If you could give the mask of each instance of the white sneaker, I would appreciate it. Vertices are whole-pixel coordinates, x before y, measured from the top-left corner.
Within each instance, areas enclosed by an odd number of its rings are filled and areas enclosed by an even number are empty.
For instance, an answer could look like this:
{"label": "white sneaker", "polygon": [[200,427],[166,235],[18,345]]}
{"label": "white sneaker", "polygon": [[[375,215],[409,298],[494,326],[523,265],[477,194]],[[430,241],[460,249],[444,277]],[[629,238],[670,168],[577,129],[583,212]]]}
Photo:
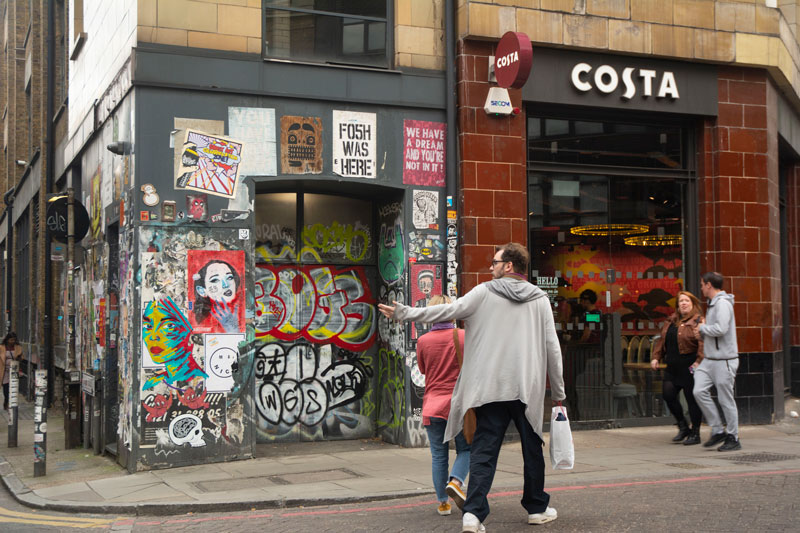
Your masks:
{"label": "white sneaker", "polygon": [[484,526],[480,521],[474,514],[468,512],[463,514],[462,523],[462,533],[485,533],[486,530]]}
{"label": "white sneaker", "polygon": [[547,507],[545,511],[541,513],[529,514],[528,519],[528,524],[539,525],[544,524],[553,521],[557,518],[557,511],[551,507]]}

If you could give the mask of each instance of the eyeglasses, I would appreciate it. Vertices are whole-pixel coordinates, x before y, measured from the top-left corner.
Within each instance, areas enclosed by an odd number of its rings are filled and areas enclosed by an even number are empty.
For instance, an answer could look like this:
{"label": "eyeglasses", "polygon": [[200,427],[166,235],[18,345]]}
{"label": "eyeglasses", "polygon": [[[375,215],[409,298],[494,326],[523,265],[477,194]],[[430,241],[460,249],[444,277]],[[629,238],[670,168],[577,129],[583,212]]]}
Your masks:
{"label": "eyeglasses", "polygon": [[496,264],[501,263],[505,263],[510,261],[496,260],[493,259],[491,263],[493,268]]}

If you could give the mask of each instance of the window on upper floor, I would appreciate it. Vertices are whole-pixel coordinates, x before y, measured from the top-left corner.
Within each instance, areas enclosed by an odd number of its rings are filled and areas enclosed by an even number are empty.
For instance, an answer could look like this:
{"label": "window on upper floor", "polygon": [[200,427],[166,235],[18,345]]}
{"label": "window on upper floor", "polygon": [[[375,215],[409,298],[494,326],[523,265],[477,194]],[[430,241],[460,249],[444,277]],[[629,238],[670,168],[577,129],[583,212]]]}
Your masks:
{"label": "window on upper floor", "polygon": [[391,31],[388,16],[392,11],[393,2],[389,0],[262,0],[265,21],[263,54],[264,58],[382,67],[389,67],[390,49],[389,42]]}
{"label": "window on upper floor", "polygon": [[84,30],[84,0],[70,0],[69,11],[71,17],[72,37],[70,43],[70,60],[76,59],[78,54],[83,46],[85,42],[87,35]]}

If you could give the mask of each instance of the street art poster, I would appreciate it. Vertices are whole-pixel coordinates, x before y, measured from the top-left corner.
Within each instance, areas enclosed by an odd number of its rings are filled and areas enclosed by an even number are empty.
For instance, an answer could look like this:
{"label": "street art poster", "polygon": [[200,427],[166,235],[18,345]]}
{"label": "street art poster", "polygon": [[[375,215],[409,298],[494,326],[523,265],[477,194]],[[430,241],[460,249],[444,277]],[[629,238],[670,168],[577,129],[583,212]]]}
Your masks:
{"label": "street art poster", "polygon": [[234,384],[233,373],[233,367],[238,364],[239,354],[238,345],[245,340],[244,334],[204,334],[205,368],[208,376],[205,382],[207,392],[229,392]]}
{"label": "street art poster", "polygon": [[227,138],[187,129],[181,159],[181,163],[175,185],[176,189],[188,189],[228,198],[234,198],[239,179],[239,173],[242,162],[243,143]]}
{"label": "street art poster", "polygon": [[244,330],[245,301],[244,297],[245,263],[244,251],[188,250],[187,255],[187,292],[189,299],[189,319],[194,333],[238,333]]}
{"label": "street art poster", "polygon": [[224,136],[225,132],[225,121],[221,120],[213,120],[179,117],[175,117],[173,123],[173,129],[170,135],[170,146],[173,150],[173,176],[178,176],[183,153],[183,146],[180,142],[185,138],[187,130],[202,131],[208,134],[219,136]]}
{"label": "street art poster", "polygon": [[321,174],[323,165],[323,134],[322,122],[319,117],[283,116],[281,120],[281,169],[284,174]]}
{"label": "street art poster", "polygon": [[239,107],[228,107],[229,136],[238,139],[247,146],[247,158],[242,161],[239,173],[243,176],[266,175],[273,176],[277,174],[275,109],[269,108]]}
{"label": "street art poster", "polygon": [[91,212],[90,231],[92,239],[96,240],[100,238],[102,234],[103,226],[102,221],[103,217],[102,196],[101,188],[102,176],[101,168],[99,165],[91,181],[91,196],[90,200]]}
{"label": "street art poster", "polygon": [[155,447],[158,453],[168,454],[178,452],[177,446],[201,447],[214,442],[226,420],[226,402],[224,393],[210,393],[204,389],[204,385],[201,381],[195,386],[177,390],[170,388],[142,394],[141,425],[141,448]]}
{"label": "street art poster", "polygon": [[405,271],[405,259],[402,204],[398,201],[379,207],[379,217],[381,225],[378,243],[378,267],[381,278],[386,285],[393,285],[400,281]]}
{"label": "street art poster", "polygon": [[[438,263],[425,263],[415,262],[410,265],[410,278],[411,292],[410,305],[416,308],[423,308],[427,306],[429,300],[435,295],[442,294],[442,265]],[[419,322],[412,322],[411,333],[411,339],[415,340],[430,330],[430,324]]]}
{"label": "street art poster", "polygon": [[414,228],[419,229],[438,229],[439,203],[439,194],[437,191],[423,190],[413,190],[413,199],[412,216]]}
{"label": "street art poster", "polygon": [[143,361],[145,352],[153,366],[161,367],[155,372],[149,374],[143,385],[142,390],[151,389],[162,383],[171,388],[179,388],[195,378],[205,378],[206,374],[200,367],[193,355],[194,347],[190,338],[192,331],[189,321],[183,312],[169,296],[159,296],[143,304],[142,323]]}
{"label": "street art poster", "polygon": [[411,120],[404,120],[403,183],[413,185],[436,186],[445,186],[445,169],[446,123]]}
{"label": "street art poster", "polygon": [[208,217],[208,203],[207,194],[203,193],[186,194],[186,215],[189,220],[199,222],[206,221]]}
{"label": "street art poster", "polygon": [[376,114],[334,110],[333,115],[333,173],[344,177],[371,178],[376,178]]}
{"label": "street art poster", "polygon": [[408,236],[408,255],[409,261],[439,261],[444,259],[445,245],[438,234],[415,231],[411,231]]}

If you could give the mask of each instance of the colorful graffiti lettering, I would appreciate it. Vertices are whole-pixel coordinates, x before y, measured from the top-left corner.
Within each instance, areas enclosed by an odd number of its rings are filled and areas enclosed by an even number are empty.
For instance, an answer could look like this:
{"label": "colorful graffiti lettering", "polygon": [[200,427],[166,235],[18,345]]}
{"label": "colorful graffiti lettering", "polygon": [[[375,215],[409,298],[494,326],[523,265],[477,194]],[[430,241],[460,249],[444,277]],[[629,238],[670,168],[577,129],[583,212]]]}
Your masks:
{"label": "colorful graffiti lettering", "polygon": [[327,254],[335,254],[353,262],[362,262],[367,256],[370,245],[370,228],[357,222],[354,228],[352,224],[343,225],[334,221],[329,227],[319,223],[303,227],[302,235],[303,245]]}
{"label": "colorful graffiti lettering", "polygon": [[377,424],[379,428],[388,428],[393,429],[402,428],[405,417],[405,366],[403,357],[398,355],[393,351],[382,348],[378,351],[379,359],[379,384],[381,388],[378,407],[378,419]]}
{"label": "colorful graffiti lettering", "polygon": [[350,350],[363,351],[374,343],[377,318],[375,305],[364,270],[360,267],[347,267],[339,269],[329,266],[261,265],[257,272],[256,293],[256,329],[258,338],[273,337],[287,342],[302,338],[312,342],[330,342],[337,346]]}
{"label": "colorful graffiti lettering", "polygon": [[149,378],[143,386],[143,390],[147,390],[162,382],[172,387],[175,383],[187,381],[197,377],[207,377],[206,373],[202,370],[192,356],[192,345],[189,338],[191,330],[188,320],[170,297],[162,297],[153,301],[146,303],[142,319],[142,336],[153,363],[164,364],[164,370]]}
{"label": "colorful graffiti lettering", "polygon": [[299,343],[287,348],[278,343],[267,343],[259,350],[256,357],[255,376],[261,383],[257,386],[256,405],[259,413],[266,422],[273,425],[284,424],[291,426],[299,423],[309,427],[320,423],[330,410],[356,401],[362,398],[368,385],[368,378],[372,376],[372,371],[359,360],[358,354],[343,350],[338,351],[337,359],[333,360],[330,346],[315,347],[309,344]]}

